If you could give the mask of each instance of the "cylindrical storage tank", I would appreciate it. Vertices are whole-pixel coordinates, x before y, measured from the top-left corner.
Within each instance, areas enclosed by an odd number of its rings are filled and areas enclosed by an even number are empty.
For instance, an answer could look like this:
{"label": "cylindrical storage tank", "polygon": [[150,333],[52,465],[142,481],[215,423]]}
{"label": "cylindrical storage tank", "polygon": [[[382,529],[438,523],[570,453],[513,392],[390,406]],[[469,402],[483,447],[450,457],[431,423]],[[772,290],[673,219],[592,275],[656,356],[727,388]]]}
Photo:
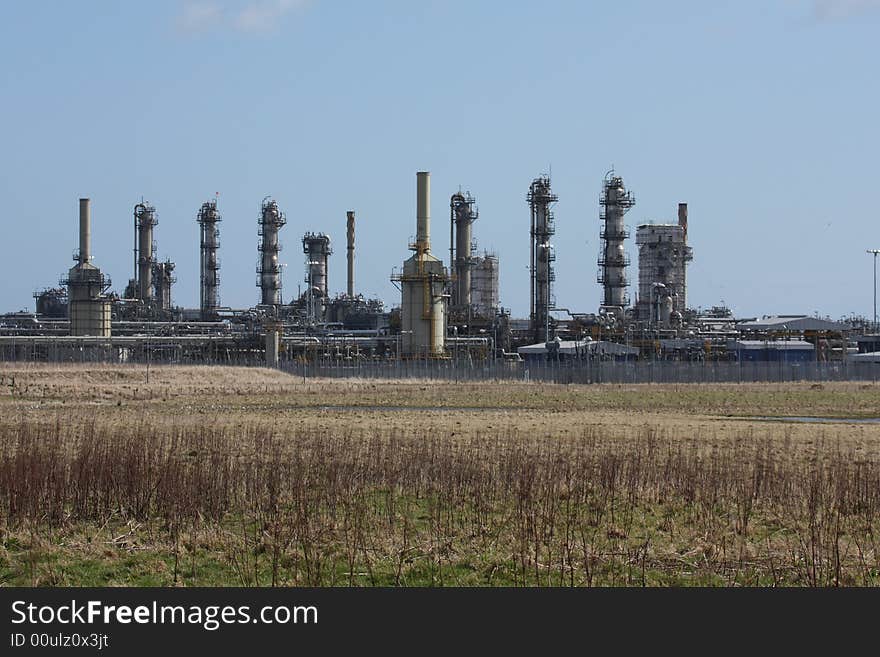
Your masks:
{"label": "cylindrical storage tank", "polygon": [[401,347],[402,355],[410,357],[434,357],[443,356],[445,349],[445,332],[446,328],[444,290],[446,274],[442,261],[426,253],[422,262],[418,261],[418,254],[405,262],[401,286],[402,292],[401,319]]}
{"label": "cylindrical storage tank", "polygon": [[112,314],[109,300],[105,298],[87,298],[69,302],[70,336],[86,336],[109,337],[111,333],[110,319]]}

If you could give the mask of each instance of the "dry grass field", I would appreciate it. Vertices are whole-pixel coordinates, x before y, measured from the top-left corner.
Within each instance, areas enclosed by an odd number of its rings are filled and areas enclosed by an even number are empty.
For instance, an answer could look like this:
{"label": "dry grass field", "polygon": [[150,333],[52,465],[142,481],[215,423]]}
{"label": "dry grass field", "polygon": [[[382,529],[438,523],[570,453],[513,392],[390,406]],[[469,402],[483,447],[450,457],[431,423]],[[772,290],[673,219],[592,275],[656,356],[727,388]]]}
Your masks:
{"label": "dry grass field", "polygon": [[[869,384],[615,385],[569,386],[535,383],[469,384],[429,381],[305,380],[270,370],[202,367],[0,365],[0,583],[9,585],[685,585],[880,585],[880,425],[853,421],[880,416],[880,386]],[[837,418],[828,424],[765,419],[791,416]]]}

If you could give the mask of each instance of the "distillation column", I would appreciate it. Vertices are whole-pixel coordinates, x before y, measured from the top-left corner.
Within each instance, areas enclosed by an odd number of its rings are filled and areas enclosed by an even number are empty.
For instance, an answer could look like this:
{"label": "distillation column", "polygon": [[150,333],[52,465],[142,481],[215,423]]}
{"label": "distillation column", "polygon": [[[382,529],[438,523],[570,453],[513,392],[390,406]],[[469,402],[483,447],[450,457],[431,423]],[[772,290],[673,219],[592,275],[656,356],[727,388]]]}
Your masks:
{"label": "distillation column", "polygon": [[354,269],[355,247],[355,211],[347,211],[347,296],[351,299],[355,297],[354,286]]}
{"label": "distillation column", "polygon": [[154,300],[153,285],[153,269],[156,262],[154,254],[155,248],[153,236],[154,228],[158,224],[155,208],[147,203],[141,202],[134,206],[134,221],[136,236],[135,256],[137,289],[137,298],[146,303],[150,303]]}
{"label": "distillation column", "polygon": [[552,193],[549,176],[542,176],[532,181],[527,198],[531,211],[530,294],[530,331],[535,342],[547,342],[549,338],[549,312],[552,306],[551,286],[555,276],[552,265],[555,258],[550,240],[555,231],[553,216],[551,209],[552,204],[558,201],[558,196]]}
{"label": "distillation column", "polygon": [[603,285],[603,306],[623,309],[628,303],[626,291],[628,284],[626,268],[629,264],[629,258],[625,250],[625,241],[629,236],[624,221],[624,216],[635,204],[635,199],[625,187],[622,178],[611,171],[605,177],[600,203],[603,208],[600,216],[603,226],[600,231],[600,237],[603,243],[601,252],[598,259],[599,271],[597,281]]}
{"label": "distillation column", "polygon": [[455,226],[454,257],[450,257],[450,268],[453,273],[454,281],[452,291],[451,306],[460,309],[466,309],[470,307],[472,302],[471,293],[471,274],[474,262],[472,255],[472,224],[479,217],[474,198],[468,193],[463,195],[460,192],[452,195],[450,202],[450,231]]}
{"label": "distillation column", "polygon": [[258,249],[260,253],[260,260],[257,270],[258,277],[257,284],[261,289],[261,305],[281,305],[281,265],[279,261],[279,254],[281,247],[279,240],[279,230],[286,224],[286,219],[275,201],[267,197],[262,202],[258,233],[261,239]]}
{"label": "distillation column", "polygon": [[[688,230],[688,206],[686,202],[680,202],[678,205],[678,224],[682,229],[684,245],[683,245],[686,262],[690,262],[693,257],[693,252],[691,248],[687,246]],[[678,307],[674,310],[683,314],[687,308],[687,265],[680,270],[681,282],[678,297]]]}
{"label": "distillation column", "polygon": [[328,293],[328,259],[332,252],[329,236],[323,233],[306,233],[302,239],[303,251],[306,256],[306,275],[309,321],[314,322],[322,321],[325,313]]}
{"label": "distillation column", "polygon": [[198,214],[197,221],[200,227],[200,308],[203,321],[212,317],[219,306],[219,273],[220,263],[217,255],[219,247],[219,229],[217,225],[221,220],[221,216],[217,208],[217,200],[215,199],[202,204]]}

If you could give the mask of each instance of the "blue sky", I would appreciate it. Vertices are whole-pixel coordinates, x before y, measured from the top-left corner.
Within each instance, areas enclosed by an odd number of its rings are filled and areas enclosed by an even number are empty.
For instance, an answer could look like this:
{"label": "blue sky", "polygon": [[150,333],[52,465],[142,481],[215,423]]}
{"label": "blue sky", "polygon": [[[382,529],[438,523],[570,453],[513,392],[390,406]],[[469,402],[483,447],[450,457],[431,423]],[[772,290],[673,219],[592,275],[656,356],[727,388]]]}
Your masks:
{"label": "blue sky", "polygon": [[257,218],[262,197],[272,194],[289,218],[282,232],[285,302],[296,292],[305,272],[300,240],[305,231],[326,231],[334,241],[329,284],[334,292],[345,287],[345,211],[357,211],[357,289],[395,305],[400,299],[388,276],[409,255],[406,246],[415,229],[415,171],[432,171],[433,250],[448,258],[448,197],[460,188],[473,192],[482,213],[473,230],[480,245],[501,255],[501,303],[523,317],[528,307],[528,185],[533,177],[551,170],[557,203],[557,305],[594,313],[602,292],[596,282],[601,180],[612,164],[638,199],[627,224],[674,219],[679,200],[690,204],[690,241],[696,255],[689,271],[689,304],[706,308],[723,300],[741,317],[773,313],[872,314],[871,259],[864,249],[880,247],[877,211],[880,0],[836,0],[547,2],[274,0],[156,0],[149,2],[21,0],[0,4],[0,178],[4,230],[0,311],[33,308],[33,290],[58,283],[77,245],[77,197],[92,197],[94,259],[120,290],[132,273],[132,206],[143,197],[158,207],[158,255],[177,261],[174,303],[191,307],[198,304],[198,207],[219,191],[221,214],[221,302],[238,308],[256,304]]}

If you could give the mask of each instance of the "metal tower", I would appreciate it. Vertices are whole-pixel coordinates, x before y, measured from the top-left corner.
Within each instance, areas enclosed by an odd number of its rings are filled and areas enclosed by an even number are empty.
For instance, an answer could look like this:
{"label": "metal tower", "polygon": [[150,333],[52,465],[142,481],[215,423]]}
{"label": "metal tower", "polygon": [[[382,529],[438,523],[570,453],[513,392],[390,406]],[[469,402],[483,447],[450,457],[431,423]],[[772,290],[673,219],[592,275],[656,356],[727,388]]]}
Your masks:
{"label": "metal tower", "polygon": [[625,249],[624,242],[629,236],[623,221],[624,214],[635,205],[635,200],[631,193],[627,191],[620,176],[615,176],[612,168],[605,177],[600,203],[603,208],[599,216],[604,225],[600,231],[600,237],[603,242],[602,250],[598,259],[599,270],[597,280],[604,287],[603,306],[623,308],[628,304],[626,289],[628,285],[626,267],[631,263]]}
{"label": "metal tower", "polygon": [[284,215],[279,209],[277,203],[268,196],[262,201],[258,235],[262,238],[258,247],[260,259],[257,269],[257,286],[261,288],[261,304],[266,305],[281,305],[281,267],[278,256],[281,249],[279,241],[279,230],[287,223]]}
{"label": "metal tower", "polygon": [[197,221],[200,226],[200,306],[202,319],[208,319],[216,310],[219,306],[219,273],[220,263],[217,255],[220,233],[217,225],[221,220],[221,216],[217,208],[217,199],[203,203],[198,213]]}
{"label": "metal tower", "polygon": [[452,308],[467,309],[471,304],[471,281],[474,262],[472,255],[472,224],[478,217],[478,211],[475,204],[475,200],[470,193],[463,194],[459,192],[452,195],[450,202],[450,272],[453,272],[453,281],[451,303]]}
{"label": "metal tower", "polygon": [[135,205],[133,213],[134,217],[135,239],[134,251],[136,288],[137,298],[147,303],[153,302],[154,297],[152,276],[155,263],[155,243],[153,239],[153,229],[158,223],[155,208],[147,203],[142,202]]}
{"label": "metal tower", "polygon": [[556,277],[552,266],[555,256],[550,240],[555,231],[553,214],[551,210],[552,204],[558,201],[558,196],[552,193],[549,175],[533,179],[527,197],[531,212],[530,287],[530,331],[535,342],[548,342],[550,332],[549,327],[550,321],[549,312],[553,305],[551,286]]}
{"label": "metal tower", "polygon": [[354,270],[355,248],[355,211],[347,211],[347,296],[353,299],[355,295],[354,288]]}

